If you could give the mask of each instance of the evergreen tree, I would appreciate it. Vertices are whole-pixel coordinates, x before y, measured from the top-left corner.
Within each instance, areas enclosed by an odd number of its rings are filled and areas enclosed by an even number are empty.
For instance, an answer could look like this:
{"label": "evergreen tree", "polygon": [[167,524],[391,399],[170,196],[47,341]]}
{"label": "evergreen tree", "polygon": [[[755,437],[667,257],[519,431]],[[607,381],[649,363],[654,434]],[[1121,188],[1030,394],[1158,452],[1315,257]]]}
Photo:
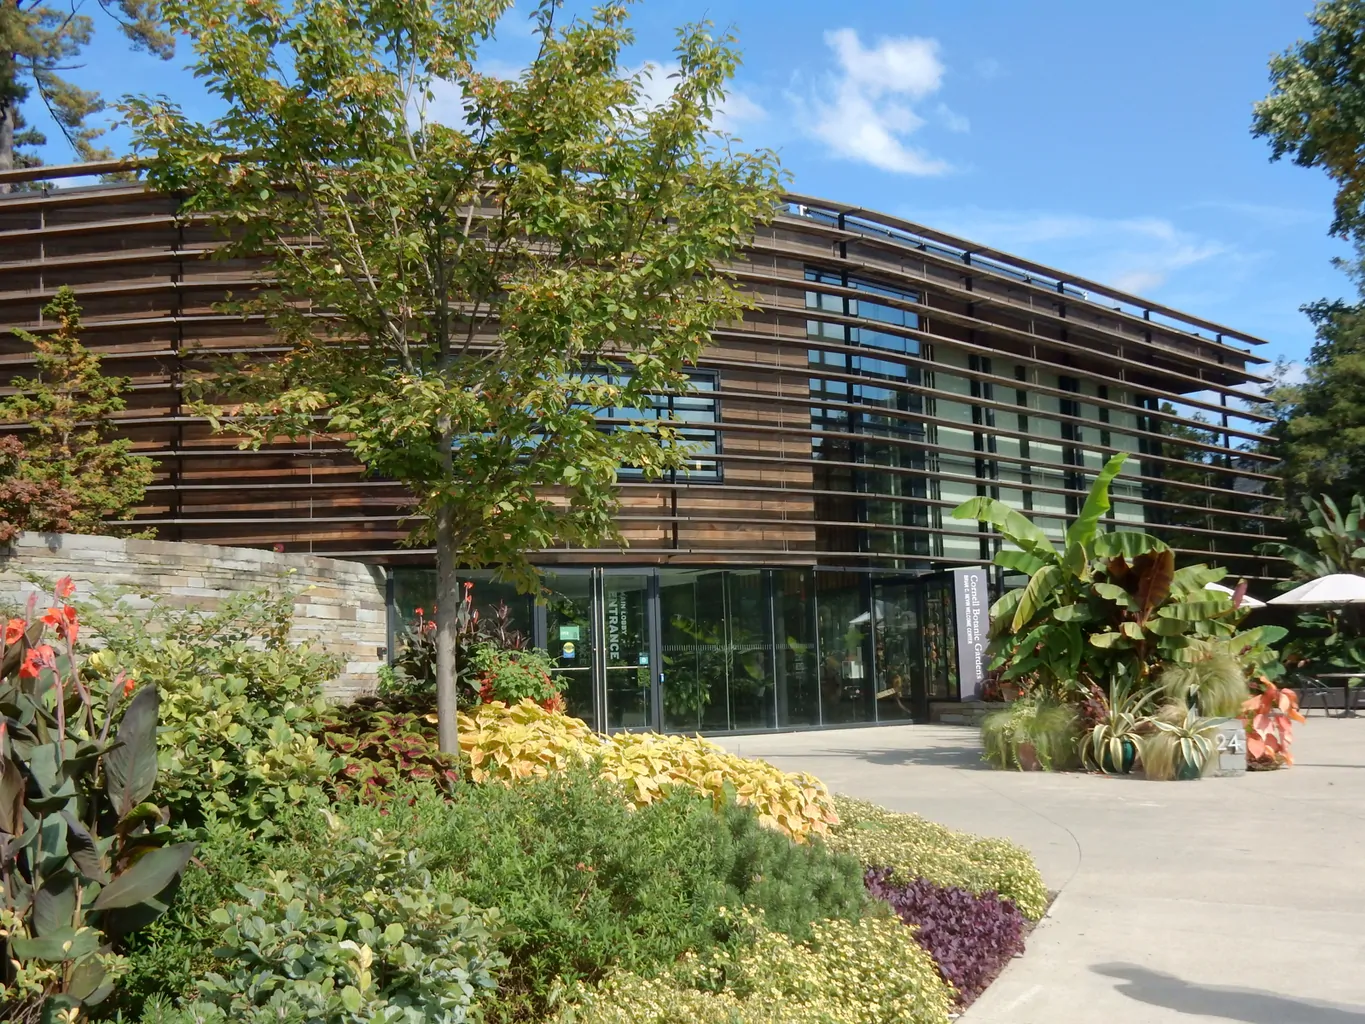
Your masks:
{"label": "evergreen tree", "polygon": [[1323,301],[1303,307],[1317,329],[1317,341],[1308,357],[1303,383],[1282,386],[1273,392],[1277,418],[1267,437],[1266,450],[1279,458],[1287,511],[1294,515],[1302,506],[1303,500],[1327,496],[1346,506],[1354,494],[1365,494],[1365,304]]}
{"label": "evergreen tree", "polygon": [[[33,149],[47,141],[41,134],[26,128],[21,108],[29,100],[40,99],[81,161],[107,158],[111,154],[94,143],[104,131],[89,120],[106,107],[98,93],[79,88],[65,76],[93,35],[94,20],[80,11],[82,0],[71,0],[70,6],[35,0],[0,0],[0,171],[40,164]],[[142,49],[166,59],[174,53],[174,36],[161,24],[157,0],[98,0],[99,7],[114,18],[135,49]],[[0,181],[0,194],[12,187]]]}
{"label": "evergreen tree", "polygon": [[73,292],[64,286],[42,312],[59,324],[52,334],[43,337],[22,330],[14,333],[35,347],[36,377],[10,380],[17,393],[0,401],[0,424],[27,428],[0,438],[0,542],[23,530],[103,534],[119,529],[111,520],[127,520],[153,478],[153,460],[133,454],[131,441],[112,437],[111,415],[123,409],[127,379],[103,376],[99,358],[79,343],[80,310]]}

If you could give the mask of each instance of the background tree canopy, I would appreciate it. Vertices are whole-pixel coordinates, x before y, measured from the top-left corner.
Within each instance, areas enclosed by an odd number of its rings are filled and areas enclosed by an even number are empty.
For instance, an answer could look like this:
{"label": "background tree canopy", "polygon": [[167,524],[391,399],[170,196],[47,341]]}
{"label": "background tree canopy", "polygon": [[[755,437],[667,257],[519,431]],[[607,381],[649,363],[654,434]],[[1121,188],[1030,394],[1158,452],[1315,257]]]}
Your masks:
{"label": "background tree canopy", "polygon": [[[29,124],[23,113],[24,104],[41,101],[81,161],[109,158],[110,152],[93,144],[104,130],[88,120],[106,108],[100,94],[79,88],[66,74],[94,33],[94,19],[80,11],[81,3],[53,4],[38,0],[0,0],[0,171],[42,164],[34,150],[48,141],[44,135]],[[112,17],[132,45],[168,60],[174,54],[175,38],[160,21],[158,0],[98,0],[99,8]],[[11,185],[0,182],[0,192],[10,191]]]}
{"label": "background tree canopy", "polygon": [[[1253,134],[1269,139],[1273,159],[1290,157],[1301,166],[1322,168],[1337,187],[1331,232],[1355,242],[1359,253],[1365,241],[1365,3],[1360,0],[1328,0],[1317,5],[1309,19],[1314,34],[1273,58],[1270,65],[1271,93],[1254,107]],[[1278,388],[1271,394],[1278,420],[1267,434],[1267,448],[1281,459],[1286,514],[1297,516],[1305,498],[1327,495],[1344,504],[1356,493],[1365,492],[1365,337],[1365,303],[1322,300],[1303,307],[1317,329],[1317,341],[1306,362],[1304,382]],[[1360,285],[1362,264],[1359,255],[1354,267],[1344,266]]]}

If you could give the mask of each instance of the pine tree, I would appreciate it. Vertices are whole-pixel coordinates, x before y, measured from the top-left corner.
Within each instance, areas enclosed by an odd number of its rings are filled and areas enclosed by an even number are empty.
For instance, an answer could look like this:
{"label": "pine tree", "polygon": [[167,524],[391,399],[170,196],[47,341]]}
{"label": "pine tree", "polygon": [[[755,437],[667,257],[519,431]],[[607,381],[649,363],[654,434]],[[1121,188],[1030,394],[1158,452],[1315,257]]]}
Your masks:
{"label": "pine tree", "polygon": [[[39,0],[0,0],[0,171],[39,164],[31,149],[47,141],[40,133],[25,129],[21,106],[32,99],[40,99],[81,161],[109,158],[110,152],[94,144],[104,130],[89,121],[106,107],[98,93],[80,88],[64,76],[94,34],[94,20],[80,11],[80,2],[58,6]],[[132,46],[166,59],[174,54],[174,37],[160,21],[158,0],[98,0],[101,9],[114,18]],[[0,181],[0,193],[10,191],[12,186]]]}
{"label": "pine tree", "polygon": [[17,393],[0,401],[0,424],[25,427],[0,439],[0,542],[24,530],[99,534],[119,531],[115,521],[128,519],[153,479],[153,460],[133,453],[130,440],[112,437],[111,415],[126,407],[122,395],[130,382],[125,378],[106,377],[101,373],[99,357],[80,344],[80,309],[73,292],[64,286],[42,312],[59,326],[46,337],[19,330],[14,333],[35,347],[36,377],[10,380]]}

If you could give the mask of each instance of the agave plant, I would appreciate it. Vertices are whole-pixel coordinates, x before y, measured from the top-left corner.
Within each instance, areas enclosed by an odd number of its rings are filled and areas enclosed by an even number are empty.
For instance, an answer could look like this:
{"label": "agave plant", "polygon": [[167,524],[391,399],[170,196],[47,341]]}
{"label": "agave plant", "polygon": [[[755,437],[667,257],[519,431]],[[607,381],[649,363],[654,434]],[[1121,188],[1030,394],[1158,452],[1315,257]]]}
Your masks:
{"label": "agave plant", "polygon": [[1105,705],[1105,717],[1092,726],[1081,746],[1082,760],[1086,767],[1106,773],[1126,773],[1131,767],[1131,762],[1137,751],[1142,731],[1148,728],[1151,721],[1149,717],[1157,696],[1153,691],[1138,691],[1129,681],[1115,680],[1111,685]]}
{"label": "agave plant", "polygon": [[76,609],[66,601],[75,589],[67,577],[56,584],[54,605],[38,616],[35,593],[24,617],[8,620],[0,647],[0,1020],[27,1023],[42,1020],[77,1019],[111,992],[123,963],[110,948],[114,940],[147,924],[163,913],[193,850],[193,843],[172,844],[163,811],[148,801],[157,779],[158,690],[119,676],[107,698],[98,700],[82,678],[75,648],[79,625]]}
{"label": "agave plant", "polygon": [[1170,703],[1151,721],[1155,731],[1141,738],[1139,749],[1144,772],[1149,778],[1166,780],[1198,778],[1213,763],[1217,747],[1218,721],[1200,715],[1196,708]]}

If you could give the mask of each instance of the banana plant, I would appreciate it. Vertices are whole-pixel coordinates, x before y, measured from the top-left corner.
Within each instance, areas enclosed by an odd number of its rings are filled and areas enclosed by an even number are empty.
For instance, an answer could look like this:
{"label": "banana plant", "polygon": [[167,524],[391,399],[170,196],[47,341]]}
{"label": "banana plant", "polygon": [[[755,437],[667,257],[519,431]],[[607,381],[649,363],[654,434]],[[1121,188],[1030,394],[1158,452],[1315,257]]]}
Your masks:
{"label": "banana plant", "polygon": [[164,913],[193,851],[193,843],[173,843],[164,812],[150,800],[157,778],[158,691],[120,675],[109,694],[97,696],[81,673],[76,644],[80,626],[76,609],[67,602],[75,588],[67,577],[55,585],[55,603],[39,616],[35,593],[23,618],[10,618],[0,639],[0,915],[0,1021],[75,1020],[112,991],[121,966],[112,943]]}
{"label": "banana plant", "polygon": [[953,511],[954,518],[980,521],[994,528],[1013,546],[998,552],[994,563],[1029,577],[1027,586],[1005,593],[991,608],[991,668],[1005,679],[1028,679],[1061,696],[1084,689],[1083,679],[1126,680],[1138,685],[1154,666],[1170,660],[1193,660],[1207,655],[1210,641],[1231,637],[1244,613],[1227,594],[1205,589],[1205,584],[1223,578],[1225,571],[1199,564],[1176,569],[1173,551],[1157,537],[1135,530],[1101,530],[1102,520],[1111,507],[1109,491],[1127,456],[1121,453],[1111,458],[1097,476],[1077,519],[1068,527],[1060,549],[1025,516],[1000,501],[983,497],[972,498]]}

